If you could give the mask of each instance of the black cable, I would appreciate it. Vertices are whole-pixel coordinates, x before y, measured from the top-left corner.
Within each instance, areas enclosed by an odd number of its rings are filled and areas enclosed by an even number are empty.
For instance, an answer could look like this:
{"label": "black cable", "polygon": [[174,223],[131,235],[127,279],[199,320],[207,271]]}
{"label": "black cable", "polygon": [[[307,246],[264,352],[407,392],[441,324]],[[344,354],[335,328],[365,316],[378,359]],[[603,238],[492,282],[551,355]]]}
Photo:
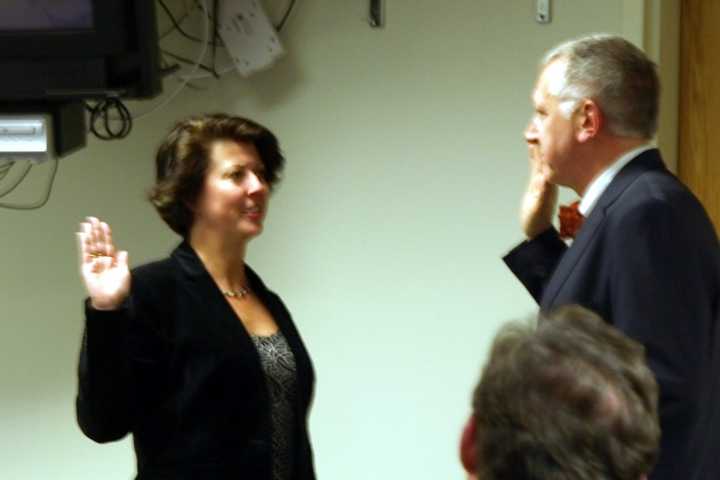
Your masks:
{"label": "black cable", "polygon": [[[0,192],[0,198],[1,198],[9,194],[17,188],[27,176],[33,165],[29,160],[26,165],[24,170],[11,186]],[[12,166],[16,163],[13,161],[10,166]],[[7,172],[4,173],[7,174]]]}
{"label": "black cable", "polygon": [[211,22],[213,19],[213,14],[212,14],[208,11],[206,11],[202,4],[201,4],[199,0],[195,0],[194,2],[196,6],[196,8],[202,11],[207,17]]}
{"label": "black cable", "polygon": [[[86,104],[86,108],[90,115],[90,131],[98,138],[105,140],[112,140],[121,139],[127,137],[131,131],[133,122],[132,116],[127,108],[119,98],[113,97],[109,97],[92,106]],[[113,127],[111,122],[116,119],[119,124],[119,128]],[[101,122],[99,127],[97,122]]]}
{"label": "black cable", "polygon": [[160,5],[165,12],[168,17],[176,30],[185,37],[191,40],[198,42],[202,42],[203,41],[199,38],[187,33],[182,27],[172,13],[163,0],[157,0]]}
{"label": "black cable", "polygon": [[219,78],[216,68],[216,51],[217,43],[219,35],[218,30],[218,24],[219,0],[214,0],[213,5],[213,30],[212,53],[212,67],[213,75],[217,78]]}
{"label": "black cable", "polygon": [[[177,30],[176,26],[172,26],[158,36],[158,40],[161,40],[168,36]],[[190,10],[186,7],[185,11],[180,18],[176,18],[176,22],[181,26],[185,20],[190,16]]]}
{"label": "black cable", "polygon": [[[161,56],[161,64],[160,73],[163,78],[169,75],[172,75],[182,69],[179,63],[168,65],[166,60],[164,56]],[[195,90],[206,90],[202,88],[195,85],[191,82],[187,82],[186,87]],[[166,52],[171,54],[171,52]],[[192,64],[195,65],[195,63]]]}
{"label": "black cable", "polygon": [[[180,64],[176,63],[168,65],[164,56],[161,56],[162,63],[159,71],[162,78],[164,78],[177,72],[182,68]],[[201,89],[194,85],[189,82],[186,86],[192,89],[201,90]]]}
{"label": "black cable", "polygon": [[175,73],[181,69],[180,65],[176,63],[173,64],[164,66],[161,67],[160,72],[161,76],[164,77]]}
{"label": "black cable", "polygon": [[2,181],[7,175],[15,163],[15,161],[10,161],[7,163],[3,163],[5,164],[0,165],[0,181]]}
{"label": "black cable", "polygon": [[[157,0],[160,5],[165,12],[168,17],[173,25],[173,29],[165,33],[167,35],[173,31],[177,30],[180,34],[190,40],[202,44],[203,40],[187,32],[182,28],[181,24],[174,16],[163,0]],[[201,10],[203,10],[201,6],[196,4]],[[216,41],[212,41],[212,45],[215,45]],[[220,46],[225,46],[221,44]]]}
{"label": "black cable", "polygon": [[278,32],[280,32],[283,28],[287,20],[295,5],[296,1],[297,0],[290,0],[289,6],[288,7],[283,17],[280,21],[275,27]]}
{"label": "black cable", "polygon": [[[168,51],[163,49],[161,49],[162,54],[166,55],[179,61],[193,66],[197,63],[195,61],[187,58]],[[215,70],[215,69],[207,66],[203,64],[198,64],[199,68],[208,72],[212,74],[217,78],[219,78],[219,74]]]}
{"label": "black cable", "polygon": [[[24,205],[20,204],[12,204],[0,203],[0,208],[4,208],[18,210],[32,210],[41,208],[47,203],[50,197],[58,168],[59,160],[56,158],[53,159],[53,167],[49,179],[45,195],[41,200],[33,204],[28,204]],[[26,176],[30,168],[28,168],[25,173]]]}

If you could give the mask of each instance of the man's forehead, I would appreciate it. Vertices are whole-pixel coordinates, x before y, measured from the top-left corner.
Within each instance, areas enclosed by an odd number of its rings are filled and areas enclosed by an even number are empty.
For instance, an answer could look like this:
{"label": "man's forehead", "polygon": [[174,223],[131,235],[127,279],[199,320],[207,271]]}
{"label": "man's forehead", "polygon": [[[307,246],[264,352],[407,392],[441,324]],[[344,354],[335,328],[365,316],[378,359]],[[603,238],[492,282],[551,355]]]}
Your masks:
{"label": "man's forehead", "polygon": [[542,76],[538,78],[530,96],[531,102],[536,106],[544,103],[547,99],[548,95],[547,86],[547,82],[543,80]]}
{"label": "man's forehead", "polygon": [[565,72],[567,64],[565,60],[559,59],[553,61],[545,66],[540,72],[534,89],[531,96],[533,103],[540,103],[548,95],[558,96],[565,84]]}

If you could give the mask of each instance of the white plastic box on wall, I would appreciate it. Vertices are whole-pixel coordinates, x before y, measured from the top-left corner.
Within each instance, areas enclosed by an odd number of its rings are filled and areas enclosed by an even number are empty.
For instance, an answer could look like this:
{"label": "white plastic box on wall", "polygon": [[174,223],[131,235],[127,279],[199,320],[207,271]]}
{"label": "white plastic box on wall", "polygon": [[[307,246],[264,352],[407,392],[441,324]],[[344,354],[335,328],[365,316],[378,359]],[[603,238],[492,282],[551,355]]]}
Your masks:
{"label": "white plastic box on wall", "polygon": [[29,160],[36,163],[44,162],[52,157],[51,126],[51,120],[49,115],[41,114],[31,115],[0,115],[0,165],[15,160]]}
{"label": "white plastic box on wall", "polygon": [[247,77],[258,71],[268,68],[280,57],[285,53],[284,49],[278,37],[259,0],[228,0],[221,2],[219,16],[218,31],[240,75]]}

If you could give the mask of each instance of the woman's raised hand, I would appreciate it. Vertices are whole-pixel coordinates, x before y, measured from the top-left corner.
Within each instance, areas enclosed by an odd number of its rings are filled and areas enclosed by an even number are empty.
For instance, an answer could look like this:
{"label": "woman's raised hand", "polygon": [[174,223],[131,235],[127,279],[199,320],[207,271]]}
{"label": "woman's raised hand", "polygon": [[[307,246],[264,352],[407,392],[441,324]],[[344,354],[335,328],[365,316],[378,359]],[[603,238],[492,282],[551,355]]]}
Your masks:
{"label": "woman's raised hand", "polygon": [[80,259],[80,268],[81,276],[93,307],[100,310],[113,310],[119,308],[130,292],[130,274],[128,266],[128,255],[126,251],[117,251],[113,243],[111,230],[108,224],[94,217],[87,217],[86,221],[80,223],[80,230],[77,234]]}

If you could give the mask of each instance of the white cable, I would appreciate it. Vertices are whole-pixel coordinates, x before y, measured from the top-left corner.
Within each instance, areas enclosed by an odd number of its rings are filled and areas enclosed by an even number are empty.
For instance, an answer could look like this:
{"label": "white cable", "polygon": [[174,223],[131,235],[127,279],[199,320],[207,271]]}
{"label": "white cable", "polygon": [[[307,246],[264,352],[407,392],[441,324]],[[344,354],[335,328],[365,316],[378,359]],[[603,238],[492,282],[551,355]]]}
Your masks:
{"label": "white cable", "polygon": [[[0,191],[0,199],[6,196],[12,192],[21,184],[28,174],[33,166],[32,162],[28,161],[27,162],[24,169],[20,175],[14,180],[14,183]],[[15,165],[15,160],[5,169],[3,169],[2,178],[3,179],[5,178],[11,167]]]}
{"label": "white cable", "polygon": [[198,0],[202,4],[204,21],[203,24],[203,46],[194,66],[187,76],[182,76],[183,79],[181,84],[159,104],[147,111],[133,116],[133,121],[150,115],[163,108],[173,100],[187,85],[191,79],[190,77],[196,74],[207,52],[208,46],[210,39],[210,23],[208,15],[209,15],[206,0]]}
{"label": "white cable", "polygon": [[[184,80],[192,81],[193,80],[197,80],[209,78],[216,78],[212,73],[202,73],[194,75],[186,74],[179,74],[175,76],[178,78]],[[222,76],[227,74],[236,69],[234,65],[229,66],[223,67],[217,71],[218,76]]]}
{"label": "white cable", "polygon": [[[0,208],[3,208],[17,210],[32,210],[42,208],[48,201],[51,194],[54,181],[57,173],[59,160],[56,157],[52,159],[52,168],[48,178],[48,181],[45,193],[41,199],[34,203],[28,204],[22,204],[0,203]],[[30,170],[29,166],[25,174]]]}

